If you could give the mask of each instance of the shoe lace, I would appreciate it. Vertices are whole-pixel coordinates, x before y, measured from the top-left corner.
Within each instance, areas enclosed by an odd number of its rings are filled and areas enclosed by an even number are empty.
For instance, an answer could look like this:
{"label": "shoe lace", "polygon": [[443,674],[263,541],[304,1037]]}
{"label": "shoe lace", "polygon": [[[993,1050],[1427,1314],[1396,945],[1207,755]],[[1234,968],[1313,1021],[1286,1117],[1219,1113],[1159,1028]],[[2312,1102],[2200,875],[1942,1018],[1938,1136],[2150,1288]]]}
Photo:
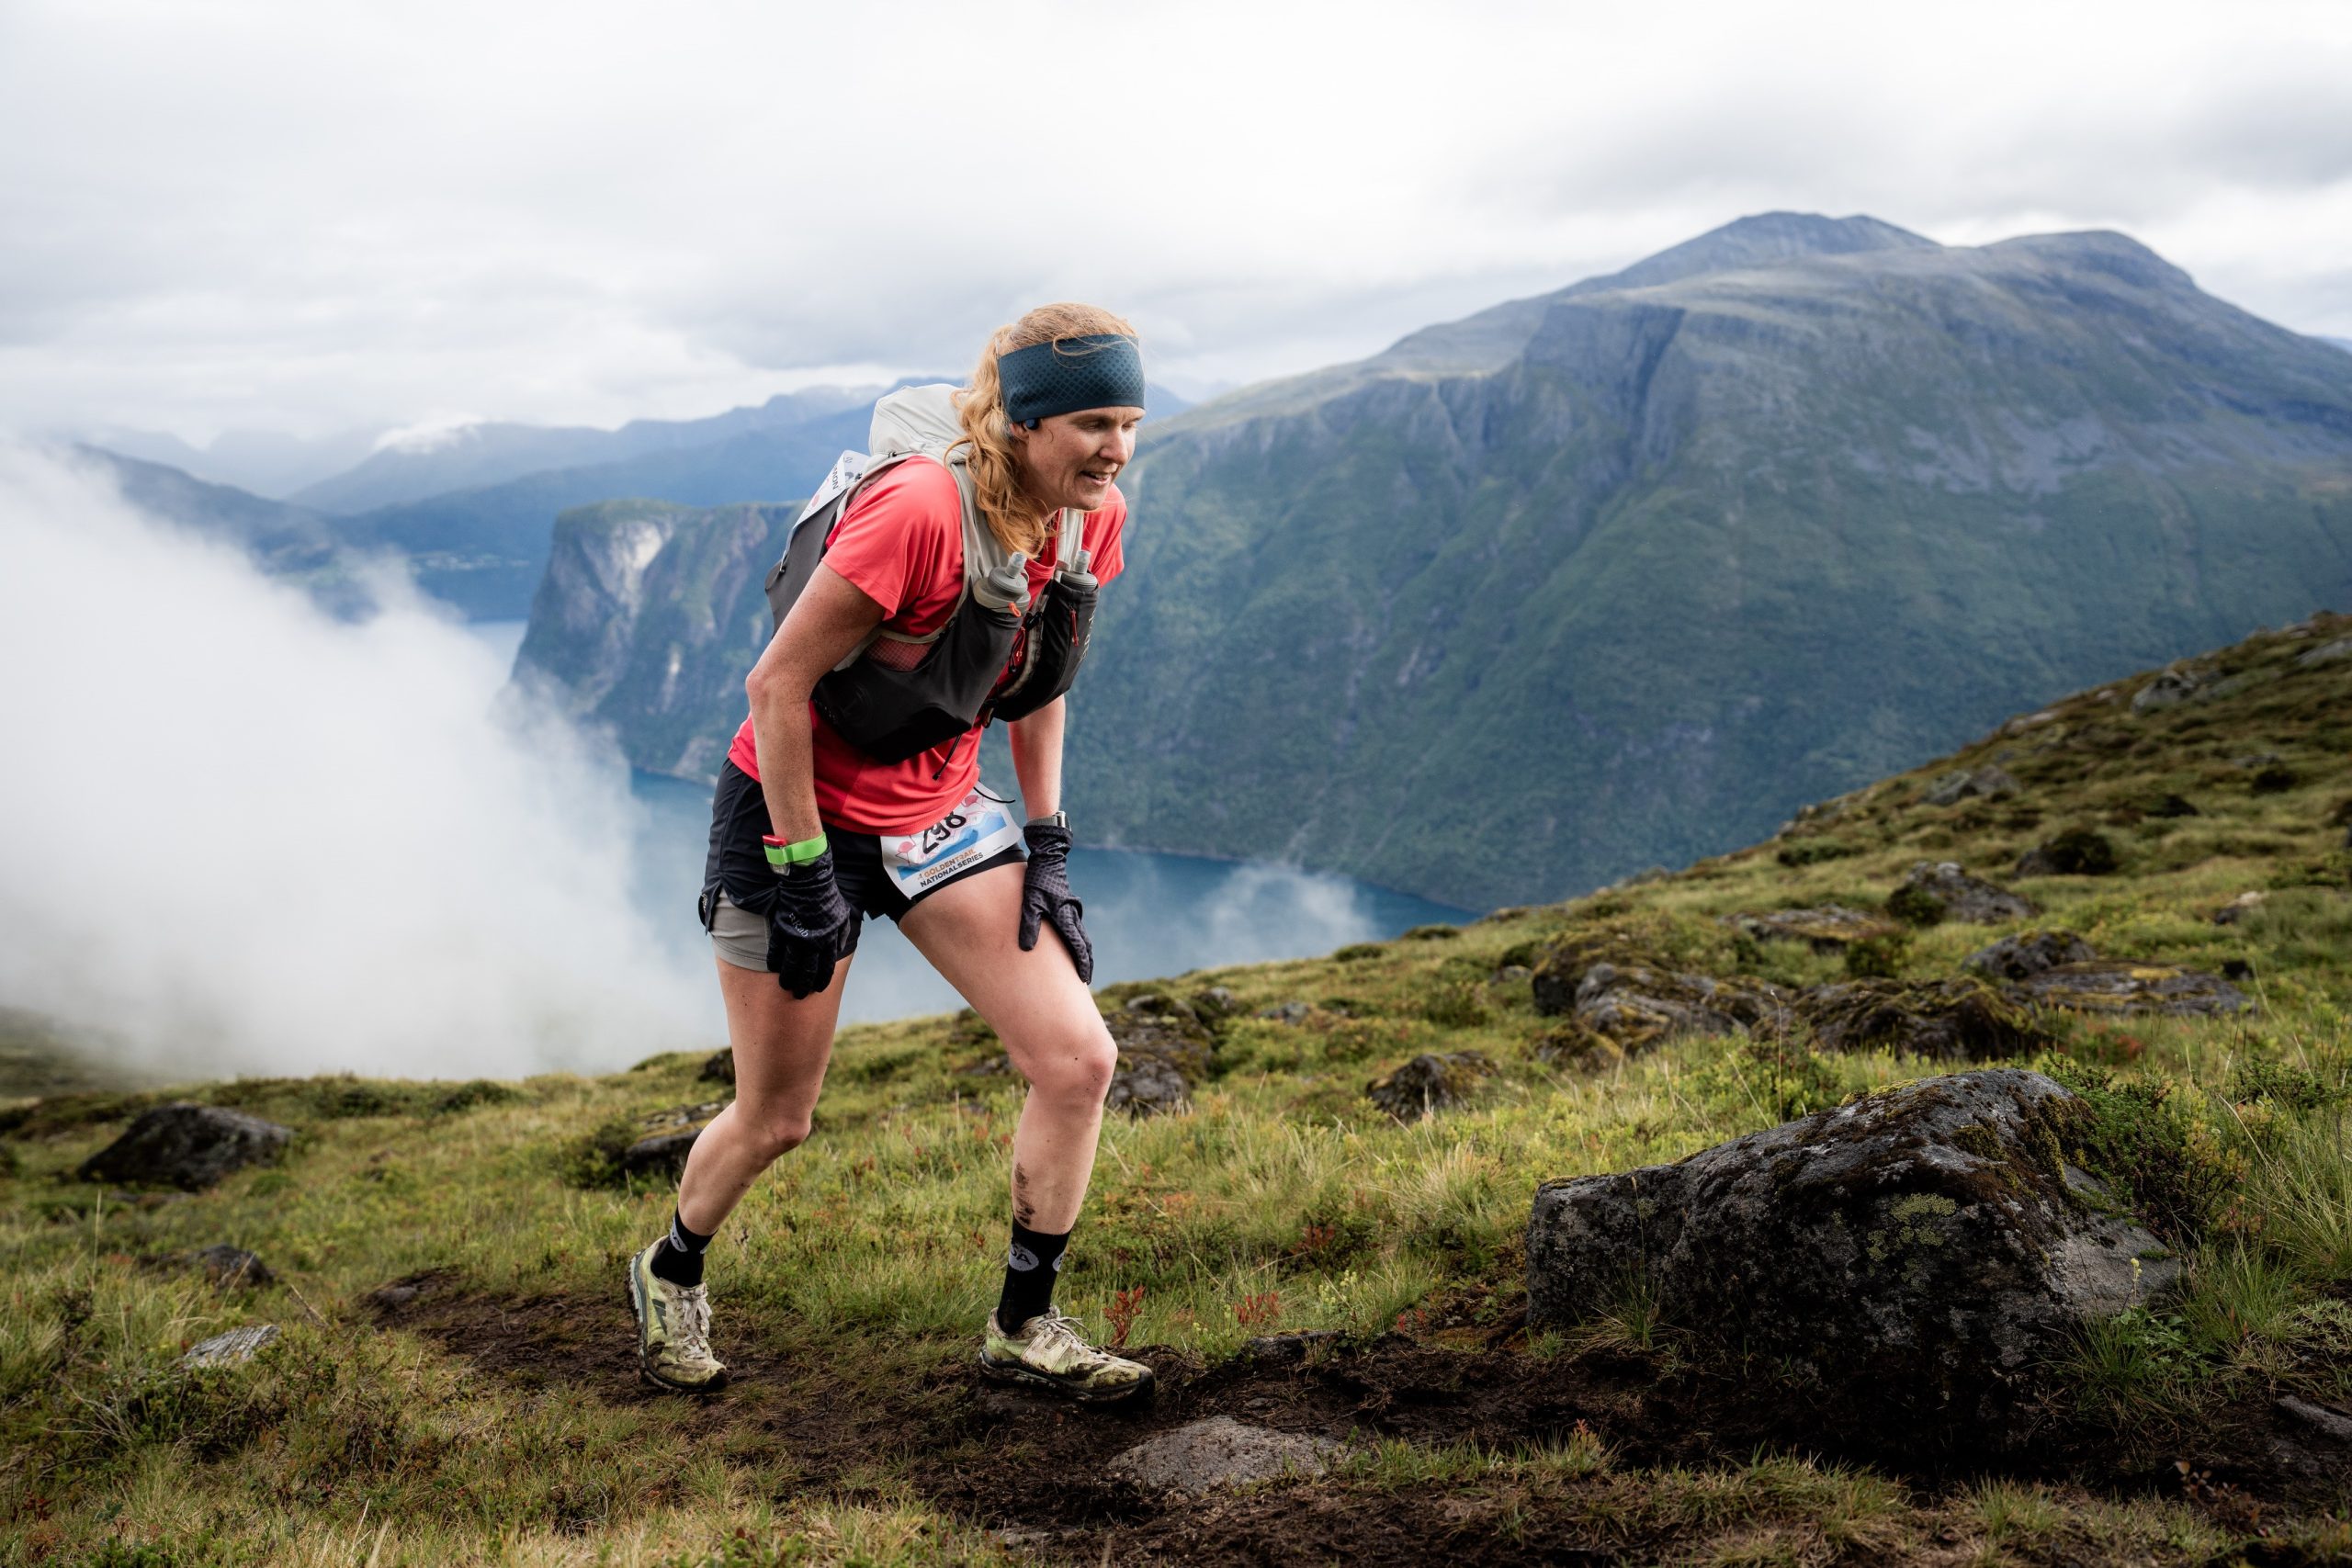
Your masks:
{"label": "shoe lace", "polygon": [[707,1358],[710,1355],[708,1339],[711,1319],[707,1287],[698,1286],[681,1290],[677,1294],[679,1337],[683,1348],[696,1357]]}
{"label": "shoe lace", "polygon": [[1027,1335],[1033,1347],[1046,1339],[1061,1341],[1081,1355],[1100,1357],[1102,1353],[1086,1340],[1080,1321],[1056,1309],[1049,1308],[1033,1320]]}

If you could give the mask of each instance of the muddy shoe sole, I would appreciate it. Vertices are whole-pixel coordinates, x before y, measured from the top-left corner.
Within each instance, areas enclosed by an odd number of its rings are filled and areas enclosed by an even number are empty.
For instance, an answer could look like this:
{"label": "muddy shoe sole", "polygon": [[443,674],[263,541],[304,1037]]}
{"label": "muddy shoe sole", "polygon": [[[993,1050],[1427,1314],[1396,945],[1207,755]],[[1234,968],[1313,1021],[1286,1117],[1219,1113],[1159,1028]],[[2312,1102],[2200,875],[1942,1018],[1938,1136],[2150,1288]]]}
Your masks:
{"label": "muddy shoe sole", "polygon": [[1102,1391],[1090,1390],[1032,1370],[1017,1362],[1008,1363],[992,1360],[984,1350],[978,1357],[978,1367],[983,1376],[992,1381],[1043,1389],[1077,1402],[1092,1404],[1107,1404],[1122,1403],[1152,1394],[1157,1380],[1148,1372],[1145,1378],[1122,1387]]}
{"label": "muddy shoe sole", "polygon": [[668,1392],[692,1394],[715,1392],[722,1389],[728,1384],[728,1372],[723,1371],[707,1382],[697,1384],[683,1383],[661,1377],[648,1362],[643,1337],[644,1309],[639,1296],[633,1261],[625,1267],[624,1299],[631,1310],[639,1340],[637,1361],[641,1381]]}

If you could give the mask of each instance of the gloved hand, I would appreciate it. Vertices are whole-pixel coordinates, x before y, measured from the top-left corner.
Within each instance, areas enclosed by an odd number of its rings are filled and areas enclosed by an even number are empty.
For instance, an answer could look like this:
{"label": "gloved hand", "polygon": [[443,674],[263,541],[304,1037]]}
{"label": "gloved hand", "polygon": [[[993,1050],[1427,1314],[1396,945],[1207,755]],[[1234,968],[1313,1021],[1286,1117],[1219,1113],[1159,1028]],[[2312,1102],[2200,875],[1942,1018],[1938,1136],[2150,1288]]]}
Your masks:
{"label": "gloved hand", "polygon": [[1050,822],[1027,825],[1023,833],[1029,851],[1018,944],[1024,952],[1035,948],[1042,923],[1049,920],[1071,954],[1080,980],[1091,984],[1093,967],[1091,943],[1081,925],[1082,905],[1070,890],[1067,875],[1067,859],[1072,838],[1067,828]]}
{"label": "gloved hand", "polygon": [[775,868],[774,887],[764,913],[768,926],[767,961],[781,987],[798,999],[827,988],[837,963],[855,951],[861,920],[838,888],[831,854],[829,849],[812,859],[786,868]]}

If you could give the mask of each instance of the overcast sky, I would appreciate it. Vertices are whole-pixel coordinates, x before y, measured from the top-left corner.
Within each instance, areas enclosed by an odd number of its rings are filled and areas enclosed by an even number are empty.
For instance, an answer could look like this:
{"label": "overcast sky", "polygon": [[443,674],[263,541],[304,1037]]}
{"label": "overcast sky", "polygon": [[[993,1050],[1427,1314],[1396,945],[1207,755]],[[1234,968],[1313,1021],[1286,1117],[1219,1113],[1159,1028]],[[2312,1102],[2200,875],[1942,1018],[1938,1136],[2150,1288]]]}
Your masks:
{"label": "overcast sky", "polygon": [[1359,356],[1420,325],[1615,267],[1742,214],[1779,208],[1874,215],[1954,244],[2086,226],[2127,230],[2235,302],[2299,330],[2352,336],[2352,6],[2339,3],[1794,5],[1030,5],[550,4],[0,0],[0,427],[324,430],[490,418],[612,424],[635,415],[696,416],[803,384],[967,366],[984,331],[1040,299],[1080,297],[1125,310],[1144,331],[1155,374],[1182,386],[1253,378]]}

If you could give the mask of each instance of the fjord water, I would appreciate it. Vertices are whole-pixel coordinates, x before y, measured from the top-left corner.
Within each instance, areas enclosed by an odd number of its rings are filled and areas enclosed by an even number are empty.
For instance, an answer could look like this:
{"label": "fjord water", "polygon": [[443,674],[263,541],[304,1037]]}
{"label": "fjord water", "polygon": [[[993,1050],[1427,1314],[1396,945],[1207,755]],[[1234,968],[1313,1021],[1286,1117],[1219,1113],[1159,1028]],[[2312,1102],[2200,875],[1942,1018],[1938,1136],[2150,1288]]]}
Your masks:
{"label": "fjord water", "polygon": [[[1244,962],[1324,953],[1345,943],[1390,938],[1416,924],[1465,919],[1464,911],[1347,878],[1281,866],[1150,852],[1079,848],[1071,853],[1070,874],[1096,953],[1096,985]],[[643,809],[636,859],[637,896],[657,930],[696,962],[707,963],[708,947],[694,915],[709,825],[710,787],[665,776],[637,773],[631,790]],[[862,934],[842,1016],[848,1021],[885,1020],[951,1010],[962,1001],[887,919],[868,919]]]}
{"label": "fjord water", "polygon": [[[1324,953],[1351,942],[1384,940],[1419,924],[1465,919],[1469,912],[1351,878],[1275,864],[1082,846],[1072,852],[1070,874],[1096,953],[1096,986],[1227,964]],[[708,830],[710,787],[668,776],[636,773],[630,792],[639,807],[630,852],[634,897],[663,943],[689,964],[707,964],[710,951],[695,916]],[[952,1010],[961,1000],[887,919],[866,921],[842,1012],[845,1021],[878,1021]],[[518,622],[490,622],[471,629],[511,661],[524,627]]]}

